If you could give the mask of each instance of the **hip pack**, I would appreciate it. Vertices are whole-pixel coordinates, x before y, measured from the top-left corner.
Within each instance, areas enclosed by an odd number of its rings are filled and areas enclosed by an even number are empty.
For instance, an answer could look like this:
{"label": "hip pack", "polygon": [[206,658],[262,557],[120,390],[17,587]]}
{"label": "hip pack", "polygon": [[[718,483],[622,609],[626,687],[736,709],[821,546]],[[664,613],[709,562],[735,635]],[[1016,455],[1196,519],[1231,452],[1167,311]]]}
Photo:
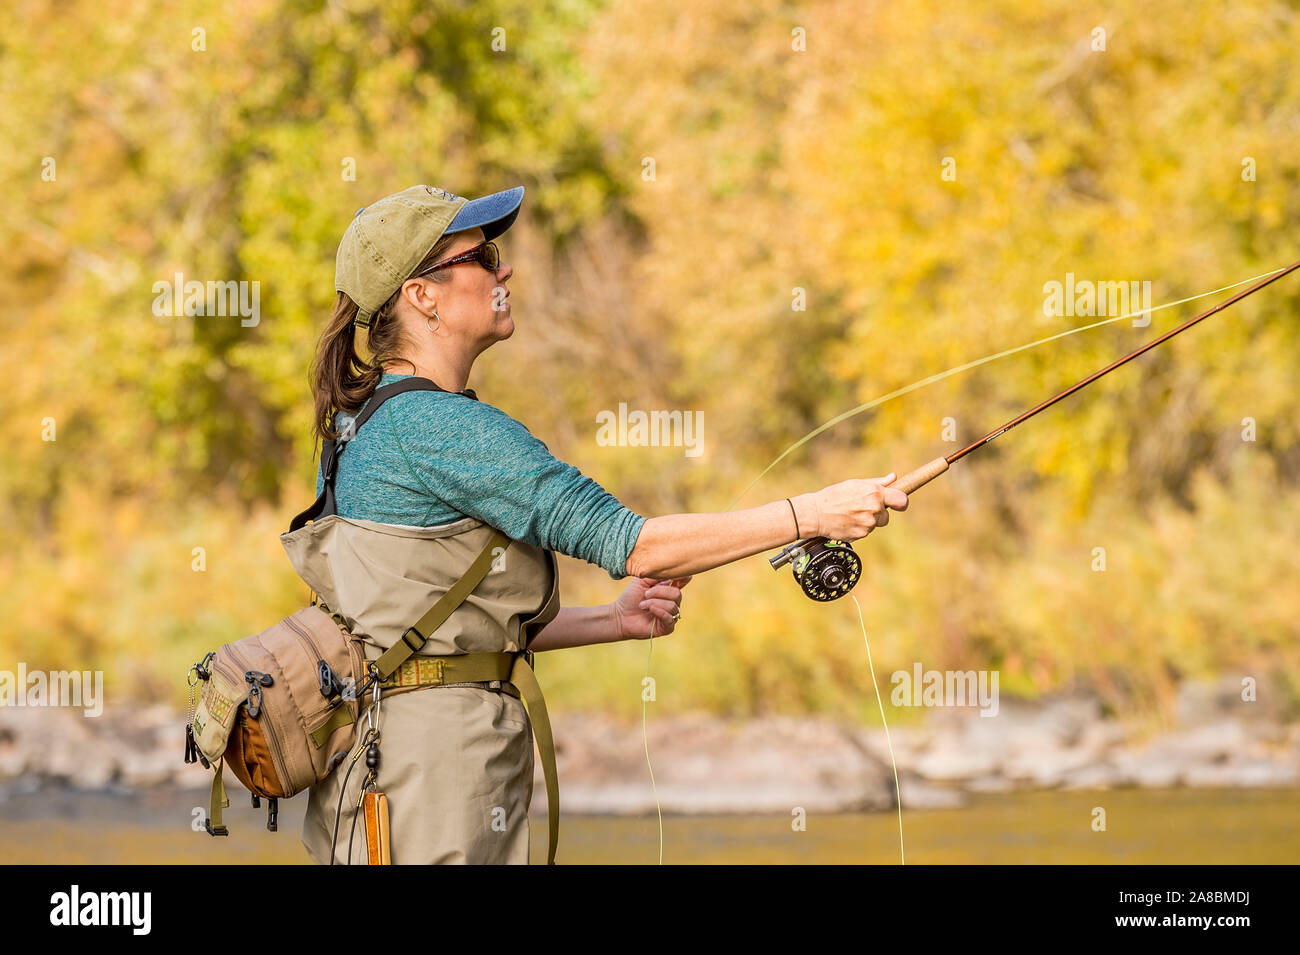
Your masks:
{"label": "hip pack", "polygon": [[191,694],[202,680],[187,732],[186,762],[201,761],[205,767],[216,763],[211,806],[204,828],[213,835],[229,834],[221,819],[221,810],[227,803],[221,779],[224,766],[252,793],[255,807],[261,797],[268,798],[268,829],[276,830],[277,799],[290,797],[324,779],[351,748],[359,707],[355,688],[364,671],[360,643],[317,606],[307,606],[260,633],[223,646],[205,656],[189,673]]}
{"label": "hip pack", "polygon": [[[376,682],[385,680],[428,642],[429,637],[485,578],[499,549],[508,547],[510,539],[497,530],[460,580],[378,660],[366,664],[360,639],[349,632],[340,616],[312,603],[266,629],[209,652],[189,670],[190,703],[186,734],[185,763],[201,762],[206,769],[215,766],[206,830],[212,835],[229,835],[220,811],[229,805],[221,776],[226,766],[251,793],[254,808],[268,798],[268,830],[277,830],[278,799],[291,797],[325,779],[351,750],[365,694]],[[335,513],[334,482],[339,457],[362,424],[388,399],[410,390],[442,390],[425,378],[409,378],[378,389],[343,437],[326,445],[322,455],[323,490],[312,506],[291,521],[291,532],[322,516]],[[463,662],[472,664],[479,655],[465,655]]]}

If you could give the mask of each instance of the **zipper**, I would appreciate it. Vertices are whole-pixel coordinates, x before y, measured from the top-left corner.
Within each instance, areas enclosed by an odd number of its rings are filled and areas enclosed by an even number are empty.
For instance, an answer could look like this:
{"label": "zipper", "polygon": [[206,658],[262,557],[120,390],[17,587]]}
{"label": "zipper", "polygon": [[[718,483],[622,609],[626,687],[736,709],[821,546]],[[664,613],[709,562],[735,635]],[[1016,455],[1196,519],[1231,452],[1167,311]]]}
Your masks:
{"label": "zipper", "polygon": [[[318,675],[318,681],[321,664],[326,663],[325,656],[320,651],[309,632],[289,618],[285,618],[285,622],[296,636],[303,647]],[[324,700],[328,709],[329,699]]]}
{"label": "zipper", "polygon": [[[213,670],[219,672],[237,688],[242,681],[246,687],[247,682],[242,680],[242,676],[235,673],[223,662],[214,659],[212,666]],[[244,666],[244,661],[230,648],[230,654],[240,666]],[[264,732],[263,736],[270,740],[268,747],[275,747],[275,743],[272,738],[273,734]],[[246,712],[246,698],[235,706],[237,710],[239,706],[244,706]],[[232,727],[232,732],[236,731],[239,727]],[[275,758],[273,754],[273,763]]]}
{"label": "zipper", "polygon": [[[320,652],[309,632],[289,618],[283,620],[299,638],[299,642],[304,645],[318,673],[320,664],[326,662],[324,655]],[[303,713],[305,726],[310,726],[317,722],[322,716],[336,708],[332,698],[328,699],[322,697],[323,703],[322,709],[309,714]],[[335,680],[339,678],[335,672]]]}
{"label": "zipper", "polygon": [[[280,781],[285,784],[289,784],[289,776],[280,748],[274,724],[270,719],[270,710],[263,711],[268,719],[269,731],[264,730],[263,735],[271,752],[272,761],[280,777]],[[236,664],[246,672],[250,669],[243,660],[235,651],[232,644],[229,648],[230,653]]]}
{"label": "zipper", "polygon": [[312,660],[313,665],[317,665],[325,660],[324,656],[319,650],[308,632],[290,618],[285,618],[284,622],[290,627],[299,638],[300,643],[304,643],[304,647],[307,651]]}
{"label": "zipper", "polygon": [[215,659],[211,665],[213,670],[219,672],[229,681],[230,681],[236,690],[241,683],[247,685],[241,676],[236,675],[221,661]]}

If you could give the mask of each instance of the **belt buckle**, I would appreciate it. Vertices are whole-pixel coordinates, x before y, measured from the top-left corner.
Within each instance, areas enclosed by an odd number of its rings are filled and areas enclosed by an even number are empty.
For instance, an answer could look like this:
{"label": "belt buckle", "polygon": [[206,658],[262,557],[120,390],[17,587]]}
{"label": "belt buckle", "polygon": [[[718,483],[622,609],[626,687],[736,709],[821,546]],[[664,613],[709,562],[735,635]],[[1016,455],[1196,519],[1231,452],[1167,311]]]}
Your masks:
{"label": "belt buckle", "polygon": [[524,661],[526,662],[530,669],[534,669],[533,664],[535,653],[529,649],[525,649],[521,651]]}

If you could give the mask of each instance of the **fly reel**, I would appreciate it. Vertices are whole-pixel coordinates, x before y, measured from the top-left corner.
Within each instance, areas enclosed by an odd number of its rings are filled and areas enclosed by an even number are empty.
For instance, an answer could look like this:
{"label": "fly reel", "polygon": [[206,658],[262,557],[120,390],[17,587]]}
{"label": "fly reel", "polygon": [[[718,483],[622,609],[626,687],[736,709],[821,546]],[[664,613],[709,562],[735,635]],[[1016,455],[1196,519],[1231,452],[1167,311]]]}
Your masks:
{"label": "fly reel", "polygon": [[861,574],[861,561],[848,542],[823,538],[811,538],[788,545],[779,555],[769,561],[777,571],[788,562],[791,566],[795,580],[810,599],[823,602],[837,599],[847,594],[859,581]]}

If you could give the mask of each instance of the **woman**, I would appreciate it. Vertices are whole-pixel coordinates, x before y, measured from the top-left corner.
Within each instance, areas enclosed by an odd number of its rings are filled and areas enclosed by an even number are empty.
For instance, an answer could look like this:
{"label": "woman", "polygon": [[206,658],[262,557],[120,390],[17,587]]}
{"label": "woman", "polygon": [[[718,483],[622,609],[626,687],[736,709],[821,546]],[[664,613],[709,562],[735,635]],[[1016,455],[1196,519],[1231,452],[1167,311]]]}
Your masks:
{"label": "woman", "polygon": [[[553,763],[539,690],[527,710],[519,695],[535,684],[527,663],[533,652],[669,634],[681,618],[682,590],[694,574],[812,535],[854,540],[889,522],[887,508],[906,509],[908,497],[880,479],[846,481],[812,493],[737,512],[641,517],[572,466],[559,461],[522,425],[465,388],[476,357],[514,332],[507,284],[514,270],[502,262],[492,241],[512,225],[524,195],[521,187],[471,201],[429,186],[415,186],[359,210],[342,239],[336,263],[337,306],[319,347],[313,373],[318,436],[349,439],[334,476],[336,513],[283,537],[289,555],[326,607],[365,642],[367,660],[378,658],[455,583],[500,530],[510,540],[488,574],[383,689],[378,709],[382,744],[376,784],[389,798],[392,863],[528,862],[534,725],[544,760]],[[337,771],[312,790],[302,840],[317,863],[365,858],[347,842],[363,774]],[[613,604],[560,609],[554,550],[597,564],[614,578],[634,578]],[[504,680],[458,679],[446,675],[471,657],[521,660]],[[347,429],[379,387],[422,378],[442,390],[414,390],[387,397],[362,429]],[[558,817],[551,765],[547,765],[553,827]]]}

